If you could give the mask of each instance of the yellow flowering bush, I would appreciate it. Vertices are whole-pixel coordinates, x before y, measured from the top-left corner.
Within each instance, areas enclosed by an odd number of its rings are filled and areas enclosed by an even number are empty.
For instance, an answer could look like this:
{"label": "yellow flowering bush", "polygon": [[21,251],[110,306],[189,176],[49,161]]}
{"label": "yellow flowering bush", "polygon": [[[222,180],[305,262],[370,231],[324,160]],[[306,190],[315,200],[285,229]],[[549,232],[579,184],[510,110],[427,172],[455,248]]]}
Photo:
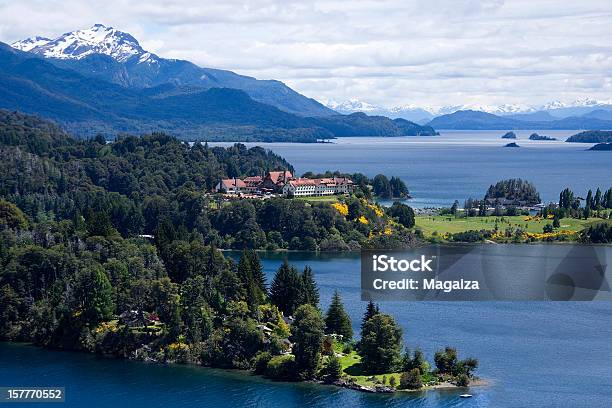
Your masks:
{"label": "yellow flowering bush", "polygon": [[342,203],[337,202],[332,204],[332,206],[341,214],[346,217],[348,214],[348,207],[346,204]]}
{"label": "yellow flowering bush", "polygon": [[95,332],[96,334],[100,334],[106,332],[113,332],[113,333],[118,331],[118,328],[117,321],[111,321],[107,322],[102,322],[96,327]]}

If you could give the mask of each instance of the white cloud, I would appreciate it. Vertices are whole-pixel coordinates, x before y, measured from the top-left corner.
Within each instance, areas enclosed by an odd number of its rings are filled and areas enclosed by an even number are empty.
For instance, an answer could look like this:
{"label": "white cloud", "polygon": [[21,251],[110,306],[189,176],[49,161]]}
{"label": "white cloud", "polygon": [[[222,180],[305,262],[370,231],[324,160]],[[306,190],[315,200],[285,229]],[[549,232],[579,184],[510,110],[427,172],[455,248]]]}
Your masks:
{"label": "white cloud", "polygon": [[293,1],[267,0],[255,2],[233,1],[187,1],[181,0],[137,2],[125,0],[109,0],[101,2],[23,0],[19,2],[0,2],[0,41],[10,42],[34,35],[54,36],[99,22],[130,32],[148,49],[162,56],[187,59],[200,65],[232,70],[257,77],[280,79],[306,95],[321,100],[359,98],[378,105],[416,104],[433,106],[472,103],[493,104],[512,103],[535,104],[557,99],[568,100],[586,96],[598,99],[610,99],[612,63],[612,4],[608,1],[587,1],[573,2],[516,0],[505,2],[500,0],[368,1]]}

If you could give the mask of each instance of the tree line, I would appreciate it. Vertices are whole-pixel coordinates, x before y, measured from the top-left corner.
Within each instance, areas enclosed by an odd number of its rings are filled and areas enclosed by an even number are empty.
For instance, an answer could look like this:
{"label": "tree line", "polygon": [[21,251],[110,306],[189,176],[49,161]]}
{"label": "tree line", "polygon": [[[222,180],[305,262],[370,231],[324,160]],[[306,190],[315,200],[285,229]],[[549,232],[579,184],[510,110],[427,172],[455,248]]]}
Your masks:
{"label": "tree line", "polygon": [[[208,193],[221,178],[262,175],[272,170],[285,169],[294,171],[290,164],[270,151],[259,147],[247,148],[240,143],[226,148],[197,143],[190,145],[160,132],[140,137],[126,135],[108,143],[101,137],[85,140],[74,139],[54,125],[31,116],[3,111],[0,121],[0,196],[17,205],[33,223],[68,220],[84,224],[89,231],[101,236],[117,233],[124,237],[150,234],[165,240],[164,235],[186,232],[210,245],[222,248],[234,248],[325,250],[353,250],[381,239],[397,241],[397,245],[412,239],[409,231],[394,227],[392,236],[379,237],[389,226],[389,216],[374,210],[367,202],[371,197],[370,180],[361,174],[353,175],[359,188],[354,198],[347,198],[346,203],[352,210],[347,218],[326,203],[308,203],[298,200],[277,199],[269,200],[239,200],[231,202],[220,202]],[[411,225],[408,221],[398,225]]]}

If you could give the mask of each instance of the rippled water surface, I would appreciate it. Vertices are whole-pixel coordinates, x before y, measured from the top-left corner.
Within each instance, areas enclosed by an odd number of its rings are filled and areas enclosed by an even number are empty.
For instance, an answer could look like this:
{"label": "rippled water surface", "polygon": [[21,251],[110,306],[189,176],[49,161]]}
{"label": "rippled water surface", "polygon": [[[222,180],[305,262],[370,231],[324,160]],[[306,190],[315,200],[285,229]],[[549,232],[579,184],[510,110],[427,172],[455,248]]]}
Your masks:
{"label": "rippled water surface", "polygon": [[[22,345],[0,344],[0,385],[45,385],[66,387],[67,407],[106,407],[110,406],[153,407],[408,407],[611,407],[612,401],[612,304],[605,302],[387,302],[382,304],[382,310],[395,316],[404,329],[404,340],[409,347],[421,347],[431,360],[434,350],[447,345],[457,346],[461,356],[474,356],[480,360],[479,374],[491,381],[490,387],[473,387],[469,392],[475,396],[470,399],[459,399],[460,391],[435,391],[406,395],[374,395],[326,386],[272,382],[246,374],[197,367],[169,366],[97,358],[86,354],[42,350]],[[263,254],[266,275],[270,278],[285,256],[298,267],[309,265],[314,269],[321,293],[322,307],[326,308],[334,288],[340,291],[356,331],[365,305],[359,298],[359,259],[357,254],[313,254],[296,252],[287,254]]]}
{"label": "rippled water surface", "polygon": [[[481,198],[489,185],[502,179],[520,177],[534,182],[544,201],[557,201],[560,190],[568,186],[584,197],[588,188],[609,188],[612,181],[612,152],[586,151],[593,144],[565,143],[565,139],[578,131],[547,131],[537,133],[560,139],[556,141],[531,141],[527,139],[533,131],[517,131],[519,148],[503,148],[510,140],[499,138],[505,131],[466,131],[442,132],[441,136],[385,138],[339,138],[332,144],[303,144],[279,143],[259,144],[285,157],[295,168],[297,174],[312,171],[338,170],[351,173],[361,172],[371,177],[379,173],[398,176],[406,182],[413,197],[410,204],[415,207],[438,206],[450,206],[455,199],[462,203],[468,197]],[[251,146],[259,143],[246,144]]]}

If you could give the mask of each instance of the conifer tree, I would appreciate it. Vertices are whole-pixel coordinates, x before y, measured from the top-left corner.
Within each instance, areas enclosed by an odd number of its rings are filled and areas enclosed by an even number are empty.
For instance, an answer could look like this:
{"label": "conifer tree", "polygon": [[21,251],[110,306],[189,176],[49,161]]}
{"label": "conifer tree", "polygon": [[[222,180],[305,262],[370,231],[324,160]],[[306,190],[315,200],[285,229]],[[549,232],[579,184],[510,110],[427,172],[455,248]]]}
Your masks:
{"label": "conifer tree", "polygon": [[332,300],[327,312],[325,320],[326,328],[326,333],[331,334],[336,333],[334,334],[342,335],[344,341],[348,341],[352,340],[353,332],[350,318],[346,312],[342,303],[341,298],[337,290],[333,294]]}
{"label": "conifer tree", "polygon": [[305,379],[312,378],[316,372],[319,362],[321,351],[321,345],[324,335],[323,327],[324,323],[320,311],[312,305],[307,304],[299,307],[295,313],[295,321],[291,328],[291,339],[294,343],[293,348],[293,353],[295,356],[295,363],[300,377]]}
{"label": "conifer tree", "polygon": [[300,300],[300,304],[310,304],[317,307],[320,299],[319,292],[314,276],[312,269],[306,265],[301,276],[302,286],[302,295]]}
{"label": "conifer tree", "polygon": [[267,291],[266,280],[262,264],[256,251],[252,250],[247,253],[250,264],[251,272],[255,285],[258,287],[262,294],[266,295]]}
{"label": "conifer tree", "polygon": [[287,316],[292,315],[300,304],[302,288],[302,280],[297,270],[288,264],[286,260],[276,273],[270,288],[270,299],[279,309],[282,312]]}
{"label": "conifer tree", "polygon": [[379,308],[376,304],[371,301],[369,301],[368,306],[367,304],[366,311],[362,319],[361,329],[363,333],[363,330],[364,326],[367,322],[370,319],[377,314],[381,313],[380,312]]}
{"label": "conifer tree", "polygon": [[246,297],[247,304],[251,310],[255,310],[257,306],[265,302],[266,292],[265,283],[265,279],[263,276],[263,270],[255,251],[251,250],[244,250],[238,264],[237,270],[237,274],[240,279],[243,291]]}
{"label": "conifer tree", "polygon": [[592,209],[596,210],[600,209],[602,206],[602,193],[600,189],[601,188],[597,188],[594,199],[594,208]]}
{"label": "conifer tree", "polygon": [[587,196],[585,204],[585,209],[594,209],[594,203],[592,190],[588,190]]}

